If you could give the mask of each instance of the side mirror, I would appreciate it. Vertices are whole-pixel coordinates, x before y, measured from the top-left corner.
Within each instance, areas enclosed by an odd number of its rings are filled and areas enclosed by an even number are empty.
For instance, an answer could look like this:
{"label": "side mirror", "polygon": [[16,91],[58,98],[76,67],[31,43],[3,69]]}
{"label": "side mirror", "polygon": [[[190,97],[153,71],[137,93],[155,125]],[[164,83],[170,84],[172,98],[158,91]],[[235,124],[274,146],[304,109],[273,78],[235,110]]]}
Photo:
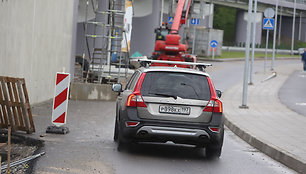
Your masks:
{"label": "side mirror", "polygon": [[220,99],[222,95],[222,92],[219,90],[216,90],[217,95]]}
{"label": "side mirror", "polygon": [[117,84],[113,84],[112,86],[112,90],[115,92],[122,92],[122,84],[118,83]]}

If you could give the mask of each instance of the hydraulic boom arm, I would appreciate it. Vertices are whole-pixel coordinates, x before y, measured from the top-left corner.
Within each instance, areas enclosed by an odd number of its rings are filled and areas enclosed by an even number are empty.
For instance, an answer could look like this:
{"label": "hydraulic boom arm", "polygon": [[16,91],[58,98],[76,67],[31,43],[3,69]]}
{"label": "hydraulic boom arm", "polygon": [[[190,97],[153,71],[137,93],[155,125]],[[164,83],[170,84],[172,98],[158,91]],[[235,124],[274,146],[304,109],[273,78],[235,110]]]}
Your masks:
{"label": "hydraulic boom arm", "polygon": [[185,24],[186,21],[188,16],[190,5],[192,0],[179,0],[177,6],[173,22],[170,33],[177,32],[178,32],[179,28],[180,28],[181,24]]}

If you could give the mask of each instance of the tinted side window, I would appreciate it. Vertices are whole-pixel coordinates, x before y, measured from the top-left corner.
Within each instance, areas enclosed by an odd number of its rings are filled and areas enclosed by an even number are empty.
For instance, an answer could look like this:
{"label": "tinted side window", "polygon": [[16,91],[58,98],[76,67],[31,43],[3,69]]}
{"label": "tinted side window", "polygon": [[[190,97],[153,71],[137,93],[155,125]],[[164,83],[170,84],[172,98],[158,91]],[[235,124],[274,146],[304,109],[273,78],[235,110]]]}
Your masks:
{"label": "tinted side window", "polygon": [[130,90],[134,89],[134,88],[139,77],[140,72],[138,71],[136,71],[131,78],[127,86],[127,89]]}
{"label": "tinted side window", "polygon": [[126,86],[125,90],[130,89],[131,84],[135,77],[137,73],[137,70],[131,77]]}
{"label": "tinted side window", "polygon": [[211,96],[210,91],[209,85],[206,76],[186,73],[163,72],[151,72],[146,74],[141,90],[141,94],[144,96],[160,96],[165,95],[177,96],[186,99],[209,100]]}

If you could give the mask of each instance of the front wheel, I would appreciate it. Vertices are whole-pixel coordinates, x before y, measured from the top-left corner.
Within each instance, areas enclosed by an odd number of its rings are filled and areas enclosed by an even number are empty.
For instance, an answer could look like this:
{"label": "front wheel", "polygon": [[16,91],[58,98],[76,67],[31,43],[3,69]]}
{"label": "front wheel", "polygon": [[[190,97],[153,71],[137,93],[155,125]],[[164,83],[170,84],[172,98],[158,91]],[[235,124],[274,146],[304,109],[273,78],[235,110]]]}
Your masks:
{"label": "front wheel", "polygon": [[119,136],[118,124],[116,120],[115,123],[114,134],[113,138],[115,142],[118,142],[118,134]]}
{"label": "front wheel", "polygon": [[117,149],[119,152],[123,150],[127,147],[128,144],[125,140],[121,134],[122,134],[118,128],[118,132],[117,137],[118,135],[117,140]]}

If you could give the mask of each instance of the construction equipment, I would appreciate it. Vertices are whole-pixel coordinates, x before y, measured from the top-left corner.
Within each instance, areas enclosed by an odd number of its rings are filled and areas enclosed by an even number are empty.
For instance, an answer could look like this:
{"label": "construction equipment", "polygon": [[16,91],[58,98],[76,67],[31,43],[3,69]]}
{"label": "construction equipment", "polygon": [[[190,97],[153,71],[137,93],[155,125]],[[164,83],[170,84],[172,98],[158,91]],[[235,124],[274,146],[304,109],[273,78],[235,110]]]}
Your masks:
{"label": "construction equipment", "polygon": [[[154,51],[152,55],[152,59],[157,60],[173,61],[188,62],[196,62],[196,56],[187,54],[187,45],[180,43],[180,38],[179,32],[180,26],[186,22],[189,12],[190,7],[192,3],[192,0],[178,0],[177,6],[171,29],[166,26],[162,26],[155,30],[156,36],[156,40],[155,47]],[[171,64],[171,65],[163,63],[158,63],[156,62],[151,64],[151,66],[176,66],[180,67],[191,68],[190,65],[182,64]]]}

